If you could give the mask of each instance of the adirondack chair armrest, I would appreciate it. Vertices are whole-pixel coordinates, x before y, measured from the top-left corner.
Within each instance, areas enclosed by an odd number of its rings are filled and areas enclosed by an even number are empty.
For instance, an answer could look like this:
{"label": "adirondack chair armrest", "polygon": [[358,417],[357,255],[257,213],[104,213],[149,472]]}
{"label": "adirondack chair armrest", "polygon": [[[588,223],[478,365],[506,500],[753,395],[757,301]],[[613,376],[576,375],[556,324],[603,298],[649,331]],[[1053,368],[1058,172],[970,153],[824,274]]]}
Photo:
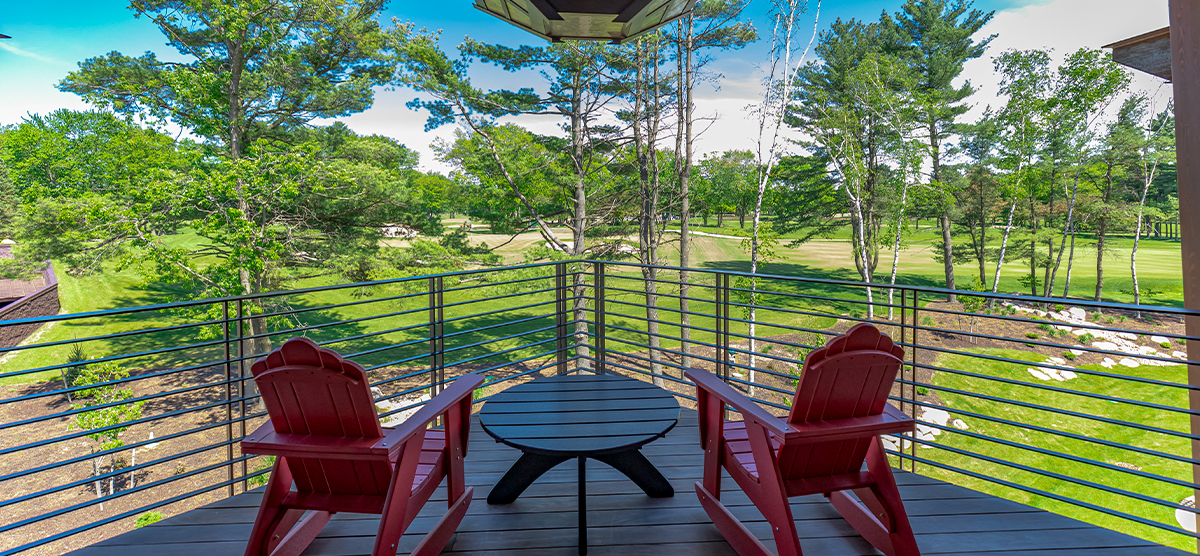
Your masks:
{"label": "adirondack chair armrest", "polygon": [[453,408],[458,403],[472,395],[474,391],[484,380],[482,376],[475,374],[467,374],[455,380],[440,393],[420,408],[403,423],[385,433],[385,436],[376,443],[376,447],[386,449],[393,457],[404,444],[406,440],[421,430],[427,428],[429,423]]}
{"label": "adirondack chair armrest", "polygon": [[685,371],[685,376],[694,382],[698,388],[720,399],[726,404],[732,407],[742,415],[744,419],[754,421],[762,425],[765,429],[786,441],[794,438],[797,434],[796,429],[792,428],[782,419],[769,413],[760,406],[710,373],[702,369],[692,368]]}
{"label": "adirondack chair armrest", "polygon": [[364,459],[377,458],[382,459],[387,456],[387,451],[376,447],[377,438],[352,438],[331,436],[279,433],[275,431],[272,423],[268,421],[241,440],[241,452],[248,454],[303,457],[320,457],[330,459]]}
{"label": "adirondack chair armrest", "polygon": [[790,424],[796,432],[796,440],[803,442],[819,442],[869,437],[878,435],[911,432],[915,429],[915,421],[890,404],[885,404],[883,413],[878,415],[837,419],[808,423]]}

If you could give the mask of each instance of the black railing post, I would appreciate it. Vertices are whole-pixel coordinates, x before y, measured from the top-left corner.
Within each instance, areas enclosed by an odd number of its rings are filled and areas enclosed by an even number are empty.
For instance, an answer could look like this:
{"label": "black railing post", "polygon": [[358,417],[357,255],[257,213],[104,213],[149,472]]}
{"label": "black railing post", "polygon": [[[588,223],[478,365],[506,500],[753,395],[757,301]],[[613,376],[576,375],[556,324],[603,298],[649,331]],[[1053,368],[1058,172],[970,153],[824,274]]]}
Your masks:
{"label": "black railing post", "polygon": [[232,362],[231,358],[232,352],[230,344],[231,340],[229,303],[227,300],[222,302],[223,315],[222,330],[224,353],[224,361],[226,428],[227,443],[226,448],[228,465],[227,469],[228,489],[230,498],[235,495],[234,471],[233,428],[233,406],[232,396],[233,383]]}
{"label": "black railing post", "polygon": [[605,342],[606,338],[605,323],[606,310],[605,303],[605,264],[597,261],[594,265],[594,283],[593,292],[595,297],[594,314],[596,325],[596,345],[595,370],[597,374],[606,374],[606,349]]}
{"label": "black railing post", "polygon": [[430,377],[430,397],[436,396],[440,392],[444,378],[444,284],[442,276],[428,278],[429,295],[429,321]]}
{"label": "black railing post", "polygon": [[[237,394],[239,401],[239,425],[240,437],[246,437],[246,426],[247,412],[245,395],[246,391],[245,384],[246,377],[245,352],[244,306],[243,299],[239,298],[236,307],[237,318],[236,323],[238,365],[238,387]],[[246,477],[248,470],[248,463],[244,458],[241,463],[241,477]],[[242,491],[246,492],[248,488],[248,480],[242,479]]]}
{"label": "black railing post", "polygon": [[567,308],[567,284],[566,263],[555,263],[556,323],[556,362],[557,374],[562,375],[567,373],[567,360],[566,356],[567,346],[567,328],[566,324]]}
{"label": "black railing post", "polygon": [[[912,309],[912,333],[910,354],[911,356],[911,378],[913,385],[912,398],[915,402],[916,398],[916,386],[918,355],[919,321],[919,305],[918,290],[912,290],[913,296],[911,305]],[[910,443],[911,456],[910,461],[910,471],[916,474],[916,465],[917,435],[914,430],[911,434]],[[917,404],[912,402],[910,416],[915,419],[917,418],[918,408]],[[903,453],[903,447],[901,443],[900,450]]]}

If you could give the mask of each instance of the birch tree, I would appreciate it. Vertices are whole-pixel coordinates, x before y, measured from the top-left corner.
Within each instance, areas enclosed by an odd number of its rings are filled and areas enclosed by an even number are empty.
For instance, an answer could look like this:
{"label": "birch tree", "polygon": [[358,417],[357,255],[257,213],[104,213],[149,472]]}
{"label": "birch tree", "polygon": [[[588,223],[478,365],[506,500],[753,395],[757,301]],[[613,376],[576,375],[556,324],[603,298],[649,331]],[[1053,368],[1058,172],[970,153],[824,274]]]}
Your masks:
{"label": "birch tree", "polygon": [[[814,11],[812,32],[806,44],[801,48],[801,23],[808,10],[808,0],[772,0],[769,15],[772,27],[771,49],[766,67],[761,101],[752,110],[757,119],[758,128],[756,158],[758,171],[749,246],[751,279],[750,284],[751,293],[749,322],[749,380],[753,384],[755,380],[756,354],[757,276],[763,239],[762,206],[772,174],[786,142],[783,136],[785,118],[796,88],[799,84],[798,75],[817,35],[816,31],[822,0],[817,1]],[[752,385],[749,393],[755,394]]]}

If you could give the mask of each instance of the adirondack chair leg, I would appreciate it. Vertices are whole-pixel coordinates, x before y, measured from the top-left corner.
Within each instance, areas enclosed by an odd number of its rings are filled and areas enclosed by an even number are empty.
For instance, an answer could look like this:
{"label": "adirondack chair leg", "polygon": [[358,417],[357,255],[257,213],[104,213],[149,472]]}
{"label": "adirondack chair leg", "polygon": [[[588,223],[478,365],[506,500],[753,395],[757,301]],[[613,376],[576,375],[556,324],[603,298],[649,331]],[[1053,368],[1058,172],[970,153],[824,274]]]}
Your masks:
{"label": "adirondack chair leg", "polygon": [[[331,518],[334,513],[326,511],[315,511],[310,513],[289,530],[279,542],[278,546],[272,549],[271,556],[299,556],[318,535]],[[283,531],[282,527],[279,531]]]}
{"label": "adirondack chair leg", "polygon": [[[245,556],[267,556],[275,545],[272,541],[276,531],[288,516],[288,512],[281,507],[282,501],[290,490],[293,478],[286,463],[286,458],[278,457],[274,463],[266,489],[246,549]],[[287,524],[289,528],[296,521]]]}
{"label": "adirondack chair leg", "polygon": [[274,554],[277,548],[282,542],[285,536],[291,531],[293,526],[302,518],[306,510],[295,508],[283,510],[282,516],[276,524],[269,529],[266,554]]}
{"label": "adirondack chair leg", "polygon": [[371,556],[395,556],[398,542],[403,534],[409,520],[406,514],[411,496],[417,462],[424,436],[423,432],[408,440],[398,462],[393,470],[392,478],[381,514],[380,524]]}
{"label": "adirondack chair leg", "polygon": [[473,487],[467,487],[460,498],[451,505],[449,510],[437,523],[412,552],[410,556],[435,556],[439,555],[454,535],[466,512],[473,497]]}
{"label": "adirondack chair leg", "polygon": [[751,533],[745,527],[715,496],[707,490],[701,482],[696,482],[695,486],[697,495],[704,509],[714,524],[726,540],[740,556],[771,556],[769,549]]}
{"label": "adirondack chair leg", "polygon": [[880,439],[876,437],[875,441],[869,447],[866,459],[866,463],[876,482],[874,490],[880,501],[887,509],[892,518],[889,531],[893,553],[888,556],[919,556],[920,553],[891,468]]}
{"label": "adirondack chair leg", "polygon": [[856,501],[845,492],[830,493],[829,499],[847,522],[867,541],[888,556],[919,556],[919,551],[893,475],[880,442],[877,438],[869,447],[866,461],[869,471],[877,482],[869,488],[855,490],[863,502]]}

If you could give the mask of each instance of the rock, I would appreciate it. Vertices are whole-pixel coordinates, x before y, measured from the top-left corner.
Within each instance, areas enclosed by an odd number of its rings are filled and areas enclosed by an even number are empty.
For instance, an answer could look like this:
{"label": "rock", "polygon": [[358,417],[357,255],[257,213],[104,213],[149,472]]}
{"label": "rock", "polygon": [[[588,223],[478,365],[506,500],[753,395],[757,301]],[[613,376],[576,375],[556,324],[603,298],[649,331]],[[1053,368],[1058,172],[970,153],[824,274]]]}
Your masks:
{"label": "rock", "polygon": [[1066,380],[1072,380],[1078,377],[1076,373],[1072,371],[1063,370],[1058,373]]}
{"label": "rock", "polygon": [[1133,359],[1127,358],[1123,358],[1118,362],[1122,365],[1131,368],[1135,368],[1140,366],[1141,364],[1137,361]]}
{"label": "rock", "polygon": [[1045,361],[1051,363],[1058,365],[1063,366],[1067,365],[1064,359],[1056,357],[1051,357]]}
{"label": "rock", "polygon": [[954,419],[951,423],[952,426],[958,429],[963,430],[967,430],[970,428],[965,422],[960,419]]}
{"label": "rock", "polygon": [[1187,360],[1187,353],[1182,351],[1173,351],[1171,356],[1178,358]]}
{"label": "rock", "polygon": [[[1197,515],[1191,511],[1180,509],[1175,509],[1175,515],[1176,519],[1180,526],[1193,533],[1197,532]],[[1182,499],[1179,504],[1190,508],[1195,508],[1195,495]]]}
{"label": "rock", "polygon": [[1103,367],[1111,369],[1117,364],[1113,359],[1106,357],[1101,364]]}
{"label": "rock", "polygon": [[1032,368],[1027,368],[1027,371],[1031,374],[1036,378],[1043,381],[1047,381],[1051,380],[1051,377],[1045,374],[1039,370]]}
{"label": "rock", "polygon": [[1149,337],[1151,341],[1157,344],[1169,343],[1172,341],[1165,337],[1156,335]]}
{"label": "rock", "polygon": [[1069,352],[1076,356],[1083,355],[1085,352],[1083,350],[1077,349],[1070,349]]}
{"label": "rock", "polygon": [[1157,350],[1152,347],[1148,346],[1138,346],[1137,350],[1139,354],[1146,355],[1155,355],[1158,353]]}
{"label": "rock", "polygon": [[1090,332],[1090,330],[1080,328],[1082,329],[1076,329],[1072,331],[1072,334],[1079,336],[1081,336]]}
{"label": "rock", "polygon": [[1070,316],[1074,320],[1082,321],[1086,320],[1086,312],[1084,309],[1077,307],[1072,307],[1067,310]]}
{"label": "rock", "polygon": [[1057,381],[1065,381],[1058,370],[1044,367],[1040,367],[1037,369],[1050,378]]}
{"label": "rock", "polygon": [[927,407],[922,407],[923,412],[922,413],[921,420],[932,422],[940,426],[946,426],[950,418],[950,414],[947,411],[935,408]]}
{"label": "rock", "polygon": [[1137,341],[1137,335],[1132,333],[1122,332],[1116,332],[1116,336],[1122,339],[1133,341]]}
{"label": "rock", "polygon": [[1122,351],[1117,344],[1111,342],[1103,341],[1097,341],[1092,343],[1092,346],[1101,349],[1111,351]]}

